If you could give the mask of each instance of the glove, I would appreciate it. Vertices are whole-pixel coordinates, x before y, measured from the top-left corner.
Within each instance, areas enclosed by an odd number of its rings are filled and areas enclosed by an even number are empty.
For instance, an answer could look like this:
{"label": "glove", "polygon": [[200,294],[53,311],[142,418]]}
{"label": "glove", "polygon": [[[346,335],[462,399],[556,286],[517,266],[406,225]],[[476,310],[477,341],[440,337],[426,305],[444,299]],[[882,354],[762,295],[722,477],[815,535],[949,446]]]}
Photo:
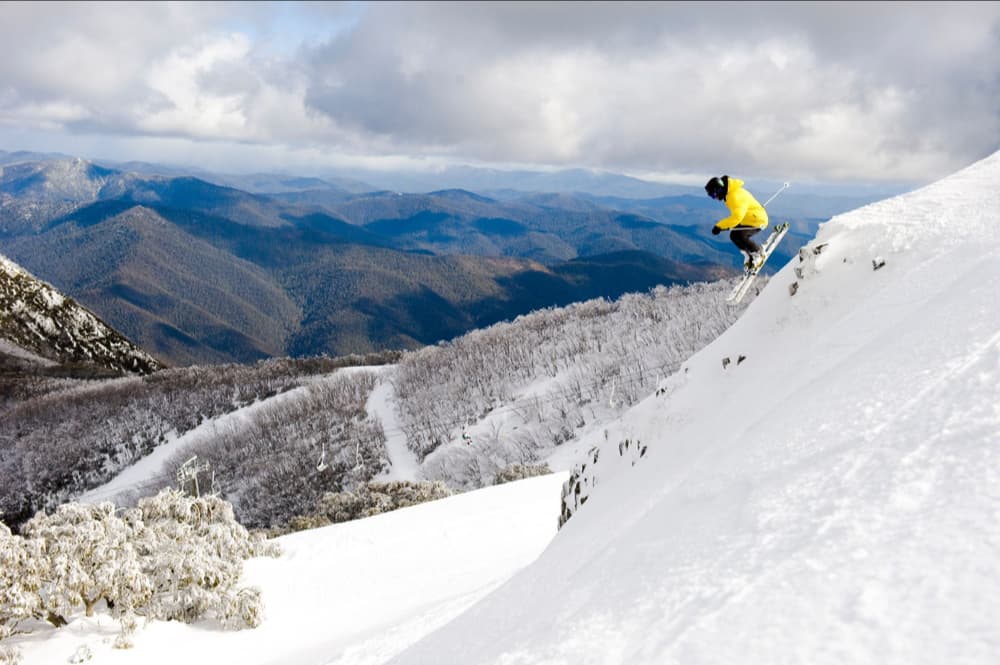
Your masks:
{"label": "glove", "polygon": [[717,225],[716,225],[712,227],[711,232],[713,236],[720,234],[723,230]]}

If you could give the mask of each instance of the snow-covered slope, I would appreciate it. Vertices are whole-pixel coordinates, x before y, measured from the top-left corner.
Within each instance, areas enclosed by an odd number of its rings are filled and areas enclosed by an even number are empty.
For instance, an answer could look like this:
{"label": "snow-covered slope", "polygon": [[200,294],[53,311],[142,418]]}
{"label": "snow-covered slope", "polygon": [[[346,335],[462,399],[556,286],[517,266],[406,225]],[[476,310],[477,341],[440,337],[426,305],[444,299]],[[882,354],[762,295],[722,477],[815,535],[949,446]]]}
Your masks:
{"label": "snow-covered slope", "polygon": [[378,665],[458,614],[539,555],[555,533],[559,493],[566,474],[559,473],[471,492],[365,519],[280,537],[282,557],[253,559],[246,564],[243,583],[261,588],[266,613],[263,624],[254,630],[224,631],[208,620],[194,625],[156,621],[138,630],[133,648],[124,651],[111,647],[120,625],[102,612],[91,618],[78,617],[61,630],[40,623],[30,632],[2,642],[20,648],[24,665],[47,665],[71,662],[124,665],[216,664],[237,665]]}
{"label": "snow-covered slope", "polygon": [[119,373],[146,374],[163,368],[162,364],[102,321],[92,312],[47,283],[40,280],[9,259],[0,254],[0,352],[23,358],[41,358],[65,364],[91,364]]}
{"label": "snow-covered slope", "polygon": [[[282,558],[249,562],[246,583],[261,584],[267,617],[257,630],[225,634],[210,625],[153,624],[138,632],[133,650],[116,651],[109,645],[118,626],[105,615],[15,638],[28,664],[64,662],[81,646],[93,653],[92,663],[151,664],[178,662],[473,665],[760,664],[993,664],[1000,650],[1000,462],[1000,160],[1000,153],[932,186],[834,218],[818,234],[808,261],[785,266],[730,330],[691,359],[656,392],[588,442],[601,450],[589,499],[552,540],[561,474],[483,490],[357,522],[286,536]],[[625,439],[647,453],[618,455]],[[546,547],[540,557],[503,584],[497,585]]]}
{"label": "snow-covered slope", "polygon": [[609,432],[607,448],[626,438],[648,445],[647,455],[601,484],[536,563],[446,627],[404,653],[392,663],[600,664],[733,663],[996,663],[1000,647],[1000,418],[1000,152],[927,188],[838,216],[823,226],[810,248],[827,245],[818,256],[785,266],[737,323]]}

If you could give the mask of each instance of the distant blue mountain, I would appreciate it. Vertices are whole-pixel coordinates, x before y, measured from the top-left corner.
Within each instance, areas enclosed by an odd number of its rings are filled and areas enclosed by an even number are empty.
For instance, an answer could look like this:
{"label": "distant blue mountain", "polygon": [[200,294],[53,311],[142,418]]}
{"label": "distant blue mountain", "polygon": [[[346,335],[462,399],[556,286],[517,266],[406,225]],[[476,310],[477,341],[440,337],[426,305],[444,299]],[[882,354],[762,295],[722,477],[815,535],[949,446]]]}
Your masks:
{"label": "distant blue mountain", "polygon": [[718,279],[734,271],[735,252],[689,225],[683,206],[660,218],[614,208],[570,193],[528,193],[503,200],[468,190],[443,189],[420,195],[381,191],[352,194],[323,179],[255,176],[258,187],[270,183],[285,190],[269,194],[253,193],[188,175],[127,172],[73,158],[15,163],[0,173],[0,193],[7,197],[0,213],[0,235],[11,258],[76,298],[155,355],[174,365],[254,360],[271,356],[361,353],[429,344],[536,309],[669,284]]}

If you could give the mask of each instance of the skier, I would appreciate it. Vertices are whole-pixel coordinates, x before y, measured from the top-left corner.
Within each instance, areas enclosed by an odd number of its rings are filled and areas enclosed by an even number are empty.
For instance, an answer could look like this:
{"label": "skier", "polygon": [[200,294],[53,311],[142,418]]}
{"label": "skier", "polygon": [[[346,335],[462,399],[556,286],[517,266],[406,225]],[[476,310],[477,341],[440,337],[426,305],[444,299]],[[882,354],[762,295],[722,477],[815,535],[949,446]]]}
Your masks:
{"label": "skier", "polygon": [[710,198],[725,202],[731,214],[714,225],[711,232],[715,236],[725,230],[731,230],[730,239],[745,255],[744,267],[748,272],[761,266],[765,258],[760,247],[751,237],[768,226],[768,216],[765,209],[744,186],[742,180],[724,175],[720,177],[713,177],[704,187]]}

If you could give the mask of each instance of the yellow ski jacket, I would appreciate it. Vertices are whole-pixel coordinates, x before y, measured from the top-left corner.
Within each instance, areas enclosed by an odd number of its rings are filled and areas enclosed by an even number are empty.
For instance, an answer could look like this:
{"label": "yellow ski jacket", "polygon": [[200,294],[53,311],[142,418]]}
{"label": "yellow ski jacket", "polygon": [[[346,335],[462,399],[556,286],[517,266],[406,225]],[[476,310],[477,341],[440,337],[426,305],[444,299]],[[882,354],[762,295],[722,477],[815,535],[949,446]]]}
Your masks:
{"label": "yellow ski jacket", "polygon": [[738,226],[747,226],[764,229],[768,226],[768,215],[764,208],[749,191],[743,188],[743,181],[729,176],[727,194],[724,202],[730,211],[731,215],[715,224],[721,229],[728,230]]}

